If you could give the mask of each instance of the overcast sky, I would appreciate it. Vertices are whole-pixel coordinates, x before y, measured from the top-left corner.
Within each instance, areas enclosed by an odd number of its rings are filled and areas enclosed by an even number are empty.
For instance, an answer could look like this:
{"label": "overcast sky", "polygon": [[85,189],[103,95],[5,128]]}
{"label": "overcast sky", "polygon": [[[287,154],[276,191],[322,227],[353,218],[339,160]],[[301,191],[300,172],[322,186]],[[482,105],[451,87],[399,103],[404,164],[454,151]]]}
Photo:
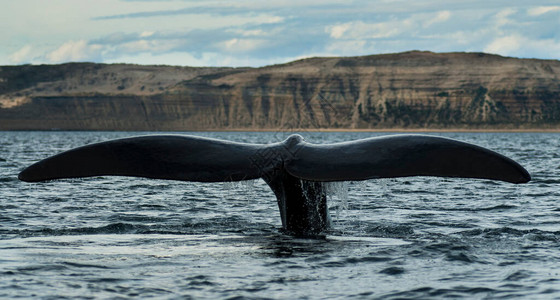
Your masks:
{"label": "overcast sky", "polygon": [[0,0],[0,65],[56,63],[79,61],[202,66],[260,66],[286,62],[301,58],[315,56],[349,56],[421,50],[440,52],[468,51],[493,53],[508,56],[550,59],[560,59],[560,0],[542,0],[521,1],[511,0],[437,0],[415,1],[393,0],[356,1],[342,0],[284,0],[280,1],[208,0],[204,1],[182,0]]}

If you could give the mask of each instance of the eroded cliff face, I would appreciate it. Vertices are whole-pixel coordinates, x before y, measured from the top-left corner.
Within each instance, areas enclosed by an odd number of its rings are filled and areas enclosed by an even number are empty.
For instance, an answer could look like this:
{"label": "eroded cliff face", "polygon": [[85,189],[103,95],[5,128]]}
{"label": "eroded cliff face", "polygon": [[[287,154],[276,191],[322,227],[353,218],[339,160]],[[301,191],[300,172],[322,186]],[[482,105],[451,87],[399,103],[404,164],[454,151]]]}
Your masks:
{"label": "eroded cliff face", "polygon": [[[45,71],[32,66],[11,67],[11,78],[5,67],[0,68],[0,129],[54,129],[157,130],[282,129],[331,128],[349,129],[432,128],[481,129],[524,128],[560,128],[560,61],[519,59],[476,53],[455,53],[407,52],[407,53],[341,58],[311,58],[290,63],[259,68],[187,68],[156,66],[77,64],[49,66],[51,76],[40,76]],[[19,77],[12,76],[18,67]]]}

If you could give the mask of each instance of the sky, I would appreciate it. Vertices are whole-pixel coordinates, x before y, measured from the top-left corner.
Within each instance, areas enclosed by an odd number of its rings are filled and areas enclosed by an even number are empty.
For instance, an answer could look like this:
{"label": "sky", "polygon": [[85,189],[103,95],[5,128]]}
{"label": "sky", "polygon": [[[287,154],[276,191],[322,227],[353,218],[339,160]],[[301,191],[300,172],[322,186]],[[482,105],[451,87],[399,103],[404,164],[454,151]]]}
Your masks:
{"label": "sky", "polygon": [[83,61],[109,63],[159,64],[189,66],[249,66],[256,67],[287,62],[302,58],[318,56],[355,56],[420,50],[438,52],[483,52],[523,58],[560,59],[560,0],[554,0],[465,0],[428,0],[422,1],[388,0],[284,0],[280,1],[210,0],[203,1],[181,0],[0,0],[0,65],[37,64],[52,64]]}

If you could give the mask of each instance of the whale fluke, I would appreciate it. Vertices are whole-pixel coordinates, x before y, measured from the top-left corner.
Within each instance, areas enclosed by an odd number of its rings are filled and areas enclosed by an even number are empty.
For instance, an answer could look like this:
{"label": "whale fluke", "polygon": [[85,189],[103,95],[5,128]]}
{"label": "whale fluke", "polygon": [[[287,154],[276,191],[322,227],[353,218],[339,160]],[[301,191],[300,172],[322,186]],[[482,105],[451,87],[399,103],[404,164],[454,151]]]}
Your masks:
{"label": "whale fluke", "polygon": [[75,178],[108,175],[146,177],[144,178],[205,182],[215,182],[247,180],[261,178],[264,170],[255,167],[249,159],[264,146],[239,143],[201,137],[172,135],[154,135],[120,139],[88,145],[70,150],[40,161],[23,170],[19,175],[20,181],[33,182],[66,178]]}
{"label": "whale fluke", "polygon": [[21,181],[34,182],[57,179],[86,177],[107,175],[132,176],[160,179],[206,182],[237,181],[263,178],[276,194],[283,226],[287,232],[297,235],[315,235],[329,227],[325,192],[321,182],[336,181],[354,181],[381,178],[416,176],[460,177],[499,180],[514,183],[522,183],[530,181],[530,175],[521,165],[502,155],[482,147],[446,138],[422,135],[400,135],[371,138],[354,141],[321,145],[306,143],[300,135],[293,135],[282,142],[270,144],[248,144],[201,137],[174,135],[155,135],[114,140],[88,145],[63,152],[35,163],[22,171],[18,176]]}
{"label": "whale fluke", "polygon": [[514,183],[524,183],[530,181],[530,175],[523,167],[514,161],[498,153],[475,145],[446,138],[422,135],[393,135],[332,144],[316,145],[304,143],[298,148],[296,158],[288,162],[285,167],[290,174],[299,178],[316,181],[356,181],[369,179],[420,176],[454,177],[488,179],[504,181]]}

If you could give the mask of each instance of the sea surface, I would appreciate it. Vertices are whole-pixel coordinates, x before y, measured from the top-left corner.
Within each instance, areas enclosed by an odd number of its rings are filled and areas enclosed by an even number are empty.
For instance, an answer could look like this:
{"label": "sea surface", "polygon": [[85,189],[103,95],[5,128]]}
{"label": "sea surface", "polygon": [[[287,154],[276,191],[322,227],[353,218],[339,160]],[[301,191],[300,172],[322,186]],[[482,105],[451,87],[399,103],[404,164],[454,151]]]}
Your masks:
{"label": "sea surface", "polygon": [[[323,237],[313,239],[295,238],[282,233],[279,213],[274,195],[263,180],[235,183],[198,183],[111,176],[82,179],[60,180],[43,183],[18,182],[17,175],[25,166],[58,152],[89,143],[151,133],[133,132],[0,132],[0,298],[75,299],[111,298],[208,299],[426,299],[449,298],[484,299],[560,299],[560,133],[438,133],[434,134],[477,144],[509,156],[524,166],[533,176],[531,183],[519,185],[485,180],[418,177],[329,184],[332,227]],[[258,143],[276,142],[287,137],[288,132],[180,133]],[[302,134],[308,142],[327,143],[384,135],[380,133],[327,133],[307,132]]]}

